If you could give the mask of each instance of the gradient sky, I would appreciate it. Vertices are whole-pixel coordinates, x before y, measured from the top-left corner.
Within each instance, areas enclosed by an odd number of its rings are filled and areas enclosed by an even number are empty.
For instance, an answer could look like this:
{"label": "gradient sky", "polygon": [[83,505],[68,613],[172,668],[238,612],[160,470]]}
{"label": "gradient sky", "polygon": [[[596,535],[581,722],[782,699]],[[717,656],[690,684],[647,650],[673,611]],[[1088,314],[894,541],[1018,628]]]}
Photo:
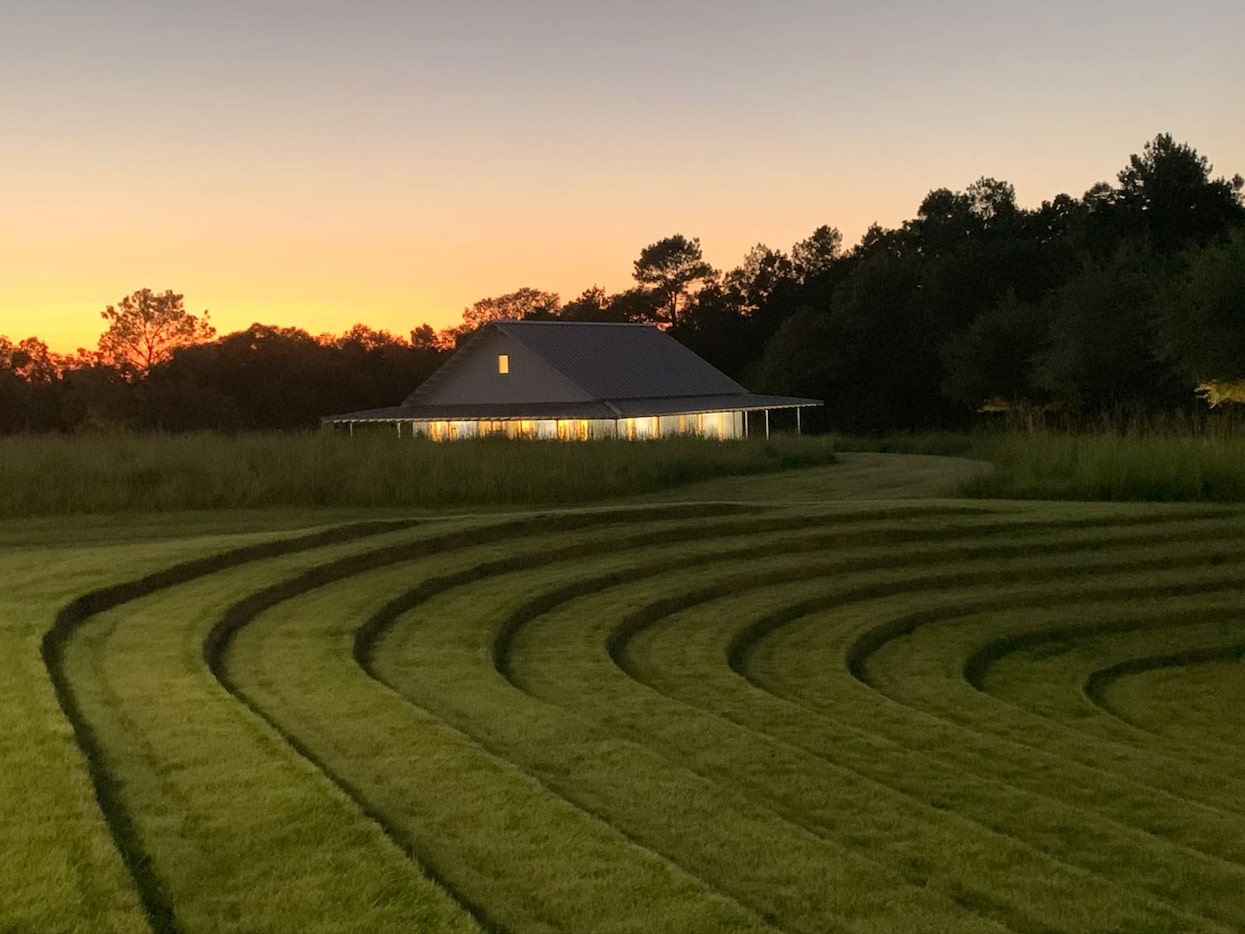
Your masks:
{"label": "gradient sky", "polygon": [[911,217],[931,187],[963,188],[983,174],[1011,181],[1025,207],[1108,180],[1159,131],[1193,144],[1222,174],[1245,173],[1245,4],[1239,0],[982,2],[838,3],[831,0],[631,0],[426,0],[142,2],[122,0],[0,0],[0,336],[41,336],[58,352],[96,345],[103,307],[142,287],[183,292],[190,312],[208,310],[222,334],[255,321],[339,333],[357,321],[403,334],[423,322],[448,327],[475,300],[530,285],[572,298],[595,283],[613,292],[629,286],[632,263],[644,245],[674,233],[700,237],[708,260],[729,269],[758,241],[783,250],[827,222],[854,244],[871,221],[892,227]]}

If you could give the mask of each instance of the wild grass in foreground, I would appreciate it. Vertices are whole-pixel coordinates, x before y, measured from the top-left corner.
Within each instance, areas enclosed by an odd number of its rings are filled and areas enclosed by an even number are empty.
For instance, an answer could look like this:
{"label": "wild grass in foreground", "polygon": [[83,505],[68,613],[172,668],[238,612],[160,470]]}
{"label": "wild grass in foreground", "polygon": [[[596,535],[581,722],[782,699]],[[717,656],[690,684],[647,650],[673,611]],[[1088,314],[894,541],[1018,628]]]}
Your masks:
{"label": "wild grass in foreground", "polygon": [[387,506],[432,508],[477,505],[524,505],[583,502],[649,492],[720,476],[759,473],[834,462],[833,446],[825,439],[789,436],[726,443],[690,438],[645,442],[605,441],[578,444],[487,439],[442,444],[374,432],[350,437],[328,433],[225,436],[207,433],[176,436],[62,437],[19,437],[0,440],[0,517],[267,507],[326,507]]}
{"label": "wild grass in foreground", "polygon": [[994,443],[991,458],[995,470],[967,482],[961,490],[965,495],[994,498],[1127,501],[1245,502],[1245,437],[1221,436],[1136,435],[1099,434],[1079,435],[1039,433],[1001,437]]}

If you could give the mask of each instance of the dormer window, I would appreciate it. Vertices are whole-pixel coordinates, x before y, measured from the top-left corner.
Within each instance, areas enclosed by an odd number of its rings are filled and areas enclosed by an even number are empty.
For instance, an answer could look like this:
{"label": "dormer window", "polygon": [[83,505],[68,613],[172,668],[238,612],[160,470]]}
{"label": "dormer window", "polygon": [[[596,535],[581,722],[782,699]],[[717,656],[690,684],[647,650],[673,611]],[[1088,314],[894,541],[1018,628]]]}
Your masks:
{"label": "dormer window", "polygon": [[505,354],[499,354],[497,360],[498,374],[509,374],[509,355]]}

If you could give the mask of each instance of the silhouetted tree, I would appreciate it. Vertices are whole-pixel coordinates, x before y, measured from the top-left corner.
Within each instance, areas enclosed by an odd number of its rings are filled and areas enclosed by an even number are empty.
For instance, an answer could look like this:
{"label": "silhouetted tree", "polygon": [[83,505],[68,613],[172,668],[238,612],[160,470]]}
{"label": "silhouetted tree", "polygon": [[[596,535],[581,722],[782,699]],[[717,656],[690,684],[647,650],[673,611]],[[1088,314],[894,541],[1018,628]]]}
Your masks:
{"label": "silhouetted tree", "polygon": [[1118,175],[1120,188],[1116,204],[1127,215],[1130,222],[1142,230],[1152,246],[1161,250],[1170,250],[1190,242],[1201,242],[1222,232],[1228,224],[1245,220],[1245,211],[1239,199],[1240,186],[1221,178],[1211,179],[1212,165],[1191,146],[1176,143],[1170,134],[1160,134],[1144,146],[1142,153],[1130,155],[1129,163]]}
{"label": "silhouetted tree", "polygon": [[425,323],[411,331],[409,341],[412,347],[419,350],[426,350],[437,351],[444,349],[437,332],[431,325]]}
{"label": "silhouetted tree", "polygon": [[1190,398],[1164,360],[1165,354],[1154,338],[1155,295],[1166,287],[1166,272],[1146,263],[1142,254],[1126,250],[1109,263],[1092,265],[1068,280],[1046,299],[1050,324],[1046,345],[1035,361],[1034,378],[1038,386],[1049,391],[1063,410],[1072,413],[1131,413],[1162,408]]}
{"label": "silhouetted tree", "polygon": [[974,412],[989,403],[999,407],[1019,408],[1040,403],[1033,379],[1034,362],[1043,349],[1048,332],[1046,316],[1040,307],[1019,302],[1010,290],[1002,301],[977,316],[968,329],[948,340],[941,349],[943,371],[942,392],[948,399]]}
{"label": "silhouetted tree", "polygon": [[594,285],[566,304],[561,308],[560,319],[570,321],[625,322],[630,320],[625,302],[616,301],[617,296],[610,296],[603,289]]}
{"label": "silhouetted tree", "polygon": [[717,271],[704,260],[698,238],[689,239],[680,234],[657,241],[645,247],[634,264],[634,279],[653,295],[660,315],[659,321],[671,325],[678,323],[680,313],[695,290],[716,278]]}
{"label": "silhouetted tree", "polygon": [[154,366],[167,360],[175,348],[210,340],[216,331],[208,322],[208,312],[204,310],[202,318],[185,312],[182,295],[169,291],[157,294],[148,289],[142,289],[124,298],[115,306],[109,305],[100,315],[110,324],[99,340],[99,350],[105,362],[113,366],[127,377],[145,377]]}
{"label": "silhouetted tree", "polygon": [[462,324],[444,331],[438,336],[441,344],[448,347],[457,347],[483,325],[494,320],[551,319],[557,317],[560,310],[560,298],[556,293],[546,292],[529,287],[523,287],[511,293],[479,300],[464,310]]}
{"label": "silhouetted tree", "polygon": [[783,284],[795,280],[795,271],[791,260],[785,254],[758,243],[746,254],[742,264],[726,274],[723,284],[728,295],[733,297],[743,312],[752,313],[766,303],[775,291]]}
{"label": "silhouetted tree", "polygon": [[828,271],[834,262],[840,257],[842,248],[842,235],[837,228],[826,225],[822,225],[815,229],[809,237],[793,245],[791,255],[794,273],[802,283]]}
{"label": "silhouetted tree", "polygon": [[755,372],[755,389],[760,392],[811,398],[826,398],[837,377],[834,371],[836,334],[829,315],[803,308],[786,319],[767,343]]}
{"label": "silhouetted tree", "polygon": [[982,224],[986,230],[995,230],[1003,229],[1020,214],[1016,204],[1014,186],[1007,182],[986,177],[982,177],[968,187],[965,193],[969,201],[969,210]]}
{"label": "silhouetted tree", "polygon": [[511,293],[479,300],[463,311],[463,324],[472,330],[491,320],[513,320],[556,316],[560,308],[560,297],[555,293],[542,291],[529,287],[523,287]]}
{"label": "silhouetted tree", "polygon": [[932,189],[912,219],[891,230],[874,223],[853,249],[844,252],[838,231],[824,224],[785,254],[758,244],[723,278],[702,257],[699,241],[676,235],[646,246],[633,267],[637,286],[612,296],[595,286],[561,307],[555,294],[529,288],[482,300],[466,310],[463,324],[439,334],[424,324],[404,338],[360,324],[337,336],[260,325],[211,341],[208,320],[185,315],[180,295],[141,290],[103,314],[111,322],[98,350],[59,358],[33,337],[16,344],[0,337],[0,431],[75,430],[94,427],[247,429],[314,426],[322,414],[394,405],[439,365],[444,351],[485,321],[501,317],[656,322],[725,372],[754,388],[825,399],[824,424],[841,430],[871,431],[963,425],[982,404],[1048,409],[1060,419],[1189,405],[1197,382],[1245,380],[1245,214],[1241,179],[1214,178],[1207,159],[1163,133],[1130,158],[1115,182],[1097,183],[1079,199],[1062,193],[1033,210],[1019,208],[1011,184],[984,176],[962,190]]}
{"label": "silhouetted tree", "polygon": [[661,298],[658,293],[637,287],[612,295],[606,310],[606,320],[614,320],[628,322],[657,322],[662,321]]}
{"label": "silhouetted tree", "polygon": [[1226,241],[1187,251],[1171,286],[1156,296],[1158,332],[1164,352],[1181,374],[1191,383],[1245,379],[1245,229],[1238,229]]}

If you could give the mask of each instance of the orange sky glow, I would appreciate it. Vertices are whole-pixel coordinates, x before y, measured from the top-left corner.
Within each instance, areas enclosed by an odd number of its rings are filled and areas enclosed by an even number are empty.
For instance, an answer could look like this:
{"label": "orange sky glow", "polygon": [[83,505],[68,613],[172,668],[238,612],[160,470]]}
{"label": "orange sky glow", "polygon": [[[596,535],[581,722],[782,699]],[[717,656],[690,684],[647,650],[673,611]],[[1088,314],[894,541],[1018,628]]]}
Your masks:
{"label": "orange sky glow", "polygon": [[103,307],[140,288],[181,291],[191,312],[207,309],[221,334],[258,322],[338,334],[358,322],[404,335],[423,322],[446,328],[474,301],[530,285],[571,299],[595,283],[612,292],[629,287],[632,262],[646,244],[675,233],[699,237],[709,262],[728,270],[757,241],[784,250],[822,224],[838,226],[851,246],[873,221],[892,227],[911,217],[931,187],[963,188],[983,174],[1012,182],[1024,207],[1110,179],[1158,131],[1191,143],[1223,174],[1245,173],[1245,130],[1237,99],[1245,80],[1245,6],[1216,0],[1183,4],[1053,1],[1022,12],[986,2],[943,2],[919,13],[787,0],[769,4],[646,0],[605,10],[567,0],[455,3],[224,2],[189,11],[168,3],[47,1],[10,16],[0,39],[0,116],[7,130],[0,148],[0,336],[39,336],[60,353],[96,345]]}

